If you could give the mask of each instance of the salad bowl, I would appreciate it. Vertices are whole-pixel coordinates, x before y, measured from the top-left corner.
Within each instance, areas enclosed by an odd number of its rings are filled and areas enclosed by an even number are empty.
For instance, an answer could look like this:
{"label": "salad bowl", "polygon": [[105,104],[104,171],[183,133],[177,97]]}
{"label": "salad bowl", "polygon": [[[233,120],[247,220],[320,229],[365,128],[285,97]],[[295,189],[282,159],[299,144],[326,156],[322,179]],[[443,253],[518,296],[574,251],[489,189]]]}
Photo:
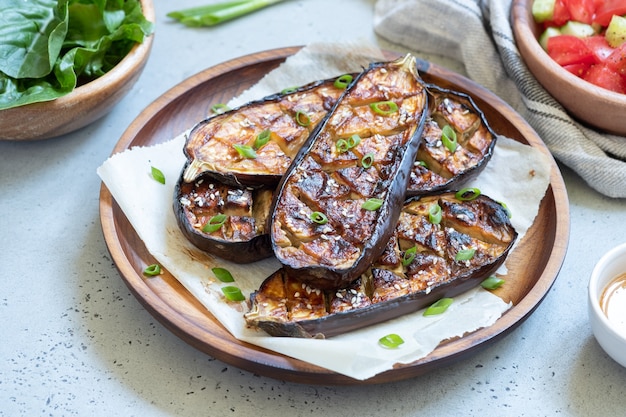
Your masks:
{"label": "salad bowl", "polygon": [[623,116],[626,111],[626,94],[611,91],[593,84],[581,78],[564,68],[551,58],[538,41],[544,28],[535,22],[532,13],[533,0],[514,0],[511,12],[511,21],[515,40],[521,56],[530,71],[547,92],[553,96],[571,116],[588,126],[602,132],[622,135],[626,135],[626,120]]}

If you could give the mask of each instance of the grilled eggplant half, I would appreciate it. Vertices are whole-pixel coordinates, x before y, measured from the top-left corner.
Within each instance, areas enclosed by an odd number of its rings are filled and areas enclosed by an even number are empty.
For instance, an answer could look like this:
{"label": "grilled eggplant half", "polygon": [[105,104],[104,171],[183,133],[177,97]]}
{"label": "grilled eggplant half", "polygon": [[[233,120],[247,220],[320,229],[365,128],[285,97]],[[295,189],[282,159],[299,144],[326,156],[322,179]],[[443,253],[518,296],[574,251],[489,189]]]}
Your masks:
{"label": "grilled eggplant half", "polygon": [[441,88],[432,84],[428,84],[429,100],[429,116],[425,124],[422,140],[410,179],[407,194],[408,196],[421,195],[443,190],[460,188],[461,184],[475,178],[483,169],[491,158],[497,137],[484,116],[471,97],[463,93]]}
{"label": "grilled eggplant half", "polygon": [[189,163],[183,174],[184,181],[191,182],[204,173],[211,175],[225,184],[240,186],[266,186],[271,183],[276,184],[285,172],[295,156],[314,128],[328,113],[345,90],[346,84],[341,77],[337,79],[318,81],[288,92],[279,93],[209,118],[195,125],[188,135],[183,149]]}
{"label": "grilled eggplant half", "polygon": [[[245,318],[249,326],[261,329],[274,336],[307,337],[329,337],[388,320],[423,308],[444,297],[453,297],[477,285],[485,278],[494,273],[505,260],[517,237],[517,233],[510,222],[505,208],[489,197],[472,193],[444,192],[440,194],[411,198],[403,207],[393,235],[387,242],[383,254],[356,280],[341,289],[325,290],[302,282],[283,267],[265,280],[257,291],[250,295],[251,307]],[[473,199],[465,199],[470,194]]]}
{"label": "grilled eggplant half", "polygon": [[275,188],[244,188],[223,184],[205,175],[189,183],[184,181],[182,173],[175,187],[173,207],[179,228],[188,240],[200,249],[225,259],[242,263],[250,263],[273,255],[266,228],[269,209]]}
{"label": "grilled eggplant half", "polygon": [[270,231],[272,247],[276,256],[290,274],[305,283],[324,289],[343,287],[359,277],[382,252],[392,233],[404,200],[410,172],[417,153],[428,104],[426,90],[417,72],[414,56],[408,55],[395,61],[372,64],[355,79],[333,109],[307,141],[280,182],[272,208]]}

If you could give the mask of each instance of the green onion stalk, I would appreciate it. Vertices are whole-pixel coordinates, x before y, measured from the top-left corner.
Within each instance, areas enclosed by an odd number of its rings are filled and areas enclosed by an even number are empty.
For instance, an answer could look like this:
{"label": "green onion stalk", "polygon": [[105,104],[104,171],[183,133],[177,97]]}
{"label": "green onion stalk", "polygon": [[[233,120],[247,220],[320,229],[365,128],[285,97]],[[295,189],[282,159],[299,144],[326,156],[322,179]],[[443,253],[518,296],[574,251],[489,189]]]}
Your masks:
{"label": "green onion stalk", "polygon": [[283,2],[284,0],[235,0],[233,1],[227,1],[209,5],[179,10],[173,11],[167,14],[167,16],[174,19],[187,26],[191,27],[214,26],[246,15],[271,5]]}

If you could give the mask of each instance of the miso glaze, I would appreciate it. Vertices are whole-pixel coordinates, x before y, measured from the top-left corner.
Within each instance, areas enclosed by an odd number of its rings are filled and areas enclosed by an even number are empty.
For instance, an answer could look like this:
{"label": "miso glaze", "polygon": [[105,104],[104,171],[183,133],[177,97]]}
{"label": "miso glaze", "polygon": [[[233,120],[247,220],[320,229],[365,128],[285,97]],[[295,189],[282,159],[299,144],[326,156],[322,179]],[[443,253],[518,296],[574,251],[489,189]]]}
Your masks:
{"label": "miso glaze", "polygon": [[603,312],[620,333],[626,335],[626,273],[623,273],[612,280],[604,289],[600,298],[600,306]]}

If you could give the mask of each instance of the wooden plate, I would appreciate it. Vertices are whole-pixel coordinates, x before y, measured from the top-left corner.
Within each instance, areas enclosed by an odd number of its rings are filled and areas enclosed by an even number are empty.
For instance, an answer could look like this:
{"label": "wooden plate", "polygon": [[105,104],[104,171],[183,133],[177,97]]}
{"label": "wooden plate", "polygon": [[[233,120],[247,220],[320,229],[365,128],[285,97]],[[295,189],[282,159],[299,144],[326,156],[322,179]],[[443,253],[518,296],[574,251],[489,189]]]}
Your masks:
{"label": "wooden plate", "polygon": [[[550,185],[540,207],[537,219],[507,264],[509,269],[506,286],[500,288],[498,295],[515,305],[493,325],[441,345],[427,357],[407,365],[402,365],[361,382],[346,376],[236,340],[177,280],[168,273],[148,280],[141,277],[144,267],[155,262],[104,184],[100,194],[100,215],[105,240],[114,262],[130,290],[152,315],[176,335],[199,350],[234,366],[269,377],[303,383],[328,385],[367,384],[402,380],[420,375],[463,358],[498,340],[511,331],[532,313],[545,296],[556,278],[565,256],[569,235],[569,207],[564,183],[557,166],[544,144],[531,127],[509,106],[485,89],[456,73],[424,61],[419,63],[424,80],[472,95],[496,132],[532,146],[550,156],[551,166]],[[152,145],[172,139],[210,114],[210,106],[215,103],[225,103],[257,82],[265,74],[275,68],[289,56],[298,51],[298,46],[257,53],[232,60],[208,69],[184,81],[167,92],[144,110],[127,129],[113,150],[114,154],[136,146]],[[390,60],[398,55],[389,52]]]}

